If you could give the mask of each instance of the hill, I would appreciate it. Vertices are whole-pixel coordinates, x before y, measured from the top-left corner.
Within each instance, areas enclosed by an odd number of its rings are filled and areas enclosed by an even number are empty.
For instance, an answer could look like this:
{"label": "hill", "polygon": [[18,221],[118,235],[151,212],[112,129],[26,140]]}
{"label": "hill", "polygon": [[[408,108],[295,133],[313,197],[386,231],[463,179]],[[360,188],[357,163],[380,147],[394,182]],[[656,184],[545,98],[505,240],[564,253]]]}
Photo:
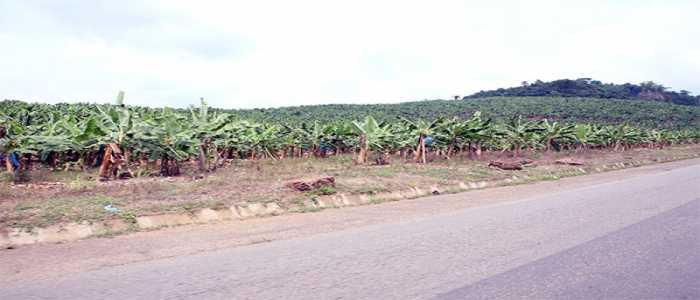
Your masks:
{"label": "hill", "polygon": [[690,92],[683,90],[679,92],[672,91],[660,84],[649,81],[638,84],[633,84],[627,83],[623,84],[603,83],[599,81],[588,78],[581,78],[576,80],[564,79],[547,82],[543,82],[538,80],[533,83],[523,82],[522,86],[509,88],[501,88],[496,90],[486,91],[481,91],[470,96],[463,97],[464,99],[490,97],[499,96],[511,96],[515,97],[530,96],[584,97],[602,98],[609,99],[631,99],[666,102],[683,105],[691,105],[696,106],[700,105],[700,96],[693,96]]}

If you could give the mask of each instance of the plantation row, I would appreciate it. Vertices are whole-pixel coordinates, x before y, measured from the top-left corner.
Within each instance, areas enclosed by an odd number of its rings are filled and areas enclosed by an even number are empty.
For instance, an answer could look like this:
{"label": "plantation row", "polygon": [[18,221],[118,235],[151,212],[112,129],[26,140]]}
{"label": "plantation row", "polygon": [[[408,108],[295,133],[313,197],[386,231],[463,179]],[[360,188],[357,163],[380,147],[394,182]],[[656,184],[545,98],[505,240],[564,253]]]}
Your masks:
{"label": "plantation row", "polygon": [[121,94],[116,105],[40,105],[34,110],[20,102],[6,102],[0,111],[0,148],[7,170],[13,173],[15,180],[26,180],[33,163],[40,162],[56,169],[80,168],[100,168],[100,178],[105,180],[111,177],[130,177],[134,175],[129,169],[135,166],[152,166],[162,176],[178,176],[182,162],[191,161],[199,172],[212,171],[227,159],[280,159],[313,155],[319,157],[335,154],[352,153],[357,164],[364,164],[370,161],[380,164],[388,163],[392,154],[426,164],[428,156],[448,158],[462,154],[477,158],[484,151],[507,151],[517,156],[524,150],[550,150],[605,148],[623,150],[635,147],[659,147],[679,143],[697,142],[700,137],[697,130],[646,129],[625,125],[567,124],[545,120],[529,121],[517,116],[505,122],[493,122],[477,112],[467,119],[451,118],[438,118],[433,121],[401,119],[390,122],[379,122],[369,115],[360,121],[313,122],[290,124],[266,123],[240,119],[230,114],[210,111],[204,100],[199,108],[184,113],[170,109],[151,109],[123,106]]}

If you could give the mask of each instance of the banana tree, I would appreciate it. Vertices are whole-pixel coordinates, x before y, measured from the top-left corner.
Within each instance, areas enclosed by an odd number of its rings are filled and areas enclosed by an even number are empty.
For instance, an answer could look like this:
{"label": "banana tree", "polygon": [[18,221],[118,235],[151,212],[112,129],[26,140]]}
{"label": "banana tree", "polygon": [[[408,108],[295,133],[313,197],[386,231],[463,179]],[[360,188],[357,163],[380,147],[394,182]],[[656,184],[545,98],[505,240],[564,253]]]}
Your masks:
{"label": "banana tree", "polygon": [[56,114],[51,114],[50,121],[44,124],[29,124],[29,119],[24,119],[25,125],[6,116],[0,117],[1,122],[0,129],[0,149],[3,154],[4,152],[6,168],[16,182],[21,182],[28,181],[33,162],[35,157],[44,160],[52,153],[65,153],[75,147],[70,138],[64,131],[60,130],[60,126],[61,122],[54,119],[59,116]]}
{"label": "banana tree", "polygon": [[256,154],[260,153],[272,159],[276,159],[273,153],[280,147],[281,141],[279,138],[279,133],[281,129],[281,126],[272,124],[274,125],[267,125],[257,126],[253,128],[249,132],[248,140],[252,149],[251,159],[257,159]]}
{"label": "banana tree", "polygon": [[322,148],[327,142],[327,138],[329,126],[327,125],[322,125],[319,121],[315,121],[311,124],[303,123],[300,128],[295,129],[300,137],[300,142],[303,148],[308,149],[313,155],[317,157],[321,157],[325,156],[325,152]]}
{"label": "banana tree", "polygon": [[547,152],[553,148],[558,151],[561,149],[561,144],[570,141],[575,140],[574,125],[563,125],[558,122],[550,122],[546,119],[542,120],[539,125],[541,129],[539,132],[540,141],[544,146],[544,150]]}
{"label": "banana tree", "polygon": [[217,155],[216,149],[209,147],[217,136],[220,135],[222,130],[230,120],[230,116],[226,114],[210,114],[207,102],[202,97],[200,100],[200,107],[196,110],[192,105],[190,108],[191,118],[190,129],[193,133],[193,136],[200,141],[198,152],[197,165],[199,171],[204,172],[208,170],[207,165],[209,157]]}
{"label": "banana tree", "polygon": [[458,148],[461,143],[461,140],[466,130],[467,125],[455,117],[453,118],[444,120],[440,127],[442,128],[442,134],[446,141],[447,145],[447,149],[446,158],[449,159],[454,153],[456,148]]}
{"label": "banana tree", "polygon": [[0,116],[0,140],[0,149],[4,156],[5,166],[8,172],[12,177],[15,182],[25,181],[28,180],[26,171],[30,167],[25,165],[22,159],[27,154],[31,155],[34,151],[32,148],[32,141],[27,138],[27,127],[16,120],[8,117]]}
{"label": "banana tree", "polygon": [[473,114],[471,118],[465,122],[464,128],[461,132],[460,140],[462,145],[466,144],[468,150],[471,158],[473,152],[477,158],[481,157],[483,144],[494,135],[490,119],[483,120],[481,117],[481,112],[478,111]]}
{"label": "banana tree", "polygon": [[392,134],[390,126],[386,124],[380,124],[371,116],[367,116],[362,122],[354,121],[352,123],[357,137],[356,144],[359,149],[359,152],[355,160],[357,164],[363,164],[367,163],[367,159],[372,151],[377,151],[381,152],[382,156],[386,155],[392,143]]}
{"label": "banana tree", "polygon": [[176,176],[180,174],[180,162],[187,160],[192,156],[199,154],[199,140],[194,137],[194,134],[184,120],[184,117],[173,114],[165,111],[163,115],[150,119],[146,119],[139,123],[135,129],[134,139],[139,146],[136,150],[141,154],[147,156],[149,160],[160,160],[160,172],[161,176]]}
{"label": "banana tree", "polygon": [[[131,173],[129,169],[129,157],[130,151],[129,147],[132,143],[134,123],[134,115],[130,109],[123,107],[107,105],[108,106],[96,106],[99,114],[96,116],[98,131],[104,135],[98,137],[98,142],[102,156],[99,173],[100,180],[107,180],[111,177],[130,177]],[[121,174],[116,173],[123,168],[127,169]]]}
{"label": "banana tree", "polygon": [[603,146],[605,143],[602,136],[602,132],[603,130],[600,126],[592,124],[577,124],[574,128],[573,137],[573,141],[576,151],[586,151],[592,147]]}
{"label": "banana tree", "polygon": [[417,142],[414,154],[414,159],[423,163],[423,164],[427,163],[426,154],[426,139],[431,139],[434,141],[442,137],[440,130],[440,127],[443,121],[442,119],[437,119],[431,122],[423,120],[412,121],[405,118],[403,120],[415,138],[417,136]]}
{"label": "banana tree", "polygon": [[9,174],[13,174],[15,169],[18,164],[13,164],[16,160],[14,150],[17,146],[19,137],[24,132],[24,128],[15,120],[7,116],[0,115],[0,152],[3,156],[6,168]]}
{"label": "banana tree", "polygon": [[520,149],[533,147],[537,140],[536,134],[542,130],[534,123],[530,121],[523,121],[521,115],[516,118],[513,118],[502,127],[500,133],[503,145],[506,150],[511,150],[514,157],[520,156]]}
{"label": "banana tree", "polygon": [[332,145],[335,149],[336,155],[345,152],[350,145],[346,142],[352,137],[354,125],[350,122],[336,122],[329,125],[328,126],[325,131],[326,135],[325,139],[327,144]]}
{"label": "banana tree", "polygon": [[640,133],[637,129],[630,126],[626,124],[622,124],[614,126],[606,126],[602,134],[607,143],[608,146],[613,147],[613,151],[619,151],[624,150],[628,148],[633,144],[639,141]]}

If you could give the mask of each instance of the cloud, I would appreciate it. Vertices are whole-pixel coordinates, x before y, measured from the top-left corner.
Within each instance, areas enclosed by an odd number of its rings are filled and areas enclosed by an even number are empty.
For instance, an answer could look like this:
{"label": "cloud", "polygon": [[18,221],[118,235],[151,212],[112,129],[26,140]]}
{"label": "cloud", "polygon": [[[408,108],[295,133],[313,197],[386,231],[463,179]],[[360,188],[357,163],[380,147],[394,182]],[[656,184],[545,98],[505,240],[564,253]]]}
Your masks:
{"label": "cloud", "polygon": [[127,91],[127,103],[157,106],[185,106],[204,96],[215,107],[241,108],[330,103],[371,103],[443,98],[517,84],[524,80],[591,77],[607,82],[635,82],[653,80],[678,89],[700,92],[700,83],[693,81],[700,72],[698,30],[700,23],[693,15],[700,7],[696,1],[624,1],[620,2],[500,1],[476,4],[469,1],[283,1],[31,1],[0,0],[0,85],[0,97],[37,101],[110,101],[119,89]]}

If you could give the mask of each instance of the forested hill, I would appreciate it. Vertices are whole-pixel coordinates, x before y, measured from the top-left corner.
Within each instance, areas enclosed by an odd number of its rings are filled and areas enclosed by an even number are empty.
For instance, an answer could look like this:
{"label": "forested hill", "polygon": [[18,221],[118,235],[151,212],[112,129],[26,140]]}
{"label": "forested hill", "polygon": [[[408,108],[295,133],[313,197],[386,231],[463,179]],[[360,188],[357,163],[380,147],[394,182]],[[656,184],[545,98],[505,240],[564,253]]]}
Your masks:
{"label": "forested hill", "polygon": [[582,78],[574,80],[566,79],[544,82],[538,80],[532,83],[524,82],[519,87],[505,88],[488,91],[481,91],[470,96],[463,97],[464,99],[500,96],[522,97],[525,96],[549,96],[572,97],[612,98],[617,99],[632,99],[667,102],[684,105],[691,105],[696,106],[700,105],[700,96],[693,96],[690,92],[683,90],[679,92],[672,91],[660,84],[649,81],[638,84],[633,84],[627,83],[623,84],[603,83],[599,81],[588,78]]}
{"label": "forested hill", "polygon": [[700,107],[692,106],[674,105],[660,102],[629,100],[568,97],[490,97],[465,100],[436,100],[409,102],[394,104],[341,104],[302,106],[264,109],[224,110],[244,118],[284,123],[303,122],[317,120],[324,122],[343,120],[360,120],[369,114],[380,120],[394,120],[400,117],[430,119],[455,116],[467,118],[475,111],[481,111],[484,117],[502,120],[518,115],[531,119],[541,119],[545,118],[569,122],[588,122],[606,124],[617,124],[627,122],[637,126],[675,128],[691,127],[700,129]]}

